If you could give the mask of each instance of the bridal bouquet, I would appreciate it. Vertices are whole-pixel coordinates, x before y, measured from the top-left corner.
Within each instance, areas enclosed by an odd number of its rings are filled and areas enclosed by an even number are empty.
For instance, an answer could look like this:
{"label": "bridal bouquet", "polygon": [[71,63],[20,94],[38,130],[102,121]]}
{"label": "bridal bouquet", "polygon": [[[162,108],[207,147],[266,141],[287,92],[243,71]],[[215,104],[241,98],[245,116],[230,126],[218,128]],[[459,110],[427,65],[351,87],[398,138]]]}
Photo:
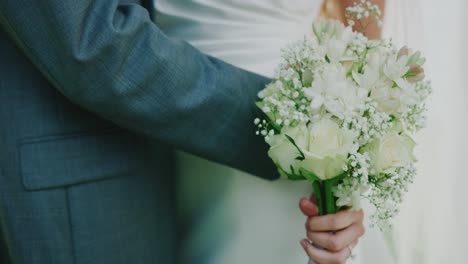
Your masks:
{"label": "bridal bouquet", "polygon": [[[326,20],[313,24],[313,35],[290,45],[284,49],[275,80],[259,93],[260,100],[257,104],[264,114],[262,118],[255,119],[257,134],[263,136],[270,147],[268,154],[275,163],[281,175],[293,180],[307,179],[312,184],[318,203],[320,214],[331,214],[344,207],[359,209],[362,197],[366,198],[375,206],[374,223],[385,229],[390,220],[398,211],[398,206],[415,175],[415,157],[413,151],[416,144],[412,137],[424,124],[425,103],[431,91],[430,83],[424,80],[423,65],[425,61],[419,52],[413,52],[405,47],[398,50],[390,40],[372,40],[337,21]],[[353,6],[357,18],[380,12],[374,6]]]}

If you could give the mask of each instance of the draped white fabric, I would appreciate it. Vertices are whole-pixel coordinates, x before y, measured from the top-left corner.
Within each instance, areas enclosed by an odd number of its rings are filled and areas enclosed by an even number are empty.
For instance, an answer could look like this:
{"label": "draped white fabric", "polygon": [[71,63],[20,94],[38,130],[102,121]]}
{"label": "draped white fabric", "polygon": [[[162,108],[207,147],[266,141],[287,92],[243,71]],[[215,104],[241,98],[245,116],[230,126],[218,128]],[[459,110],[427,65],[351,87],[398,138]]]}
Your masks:
{"label": "draped white fabric", "polygon": [[468,263],[468,206],[466,197],[468,182],[467,172],[468,144],[468,104],[468,86],[463,78],[468,75],[468,68],[462,63],[468,59],[468,34],[466,13],[468,9],[467,0],[426,0],[396,1],[388,1],[387,35],[394,36],[398,42],[405,42],[416,49],[423,50],[427,59],[426,69],[427,75],[433,82],[434,93],[429,108],[427,128],[418,136],[419,146],[417,150],[419,159],[419,174],[406,199],[396,224],[395,245],[398,255],[398,264],[431,264],[442,263],[459,264]]}

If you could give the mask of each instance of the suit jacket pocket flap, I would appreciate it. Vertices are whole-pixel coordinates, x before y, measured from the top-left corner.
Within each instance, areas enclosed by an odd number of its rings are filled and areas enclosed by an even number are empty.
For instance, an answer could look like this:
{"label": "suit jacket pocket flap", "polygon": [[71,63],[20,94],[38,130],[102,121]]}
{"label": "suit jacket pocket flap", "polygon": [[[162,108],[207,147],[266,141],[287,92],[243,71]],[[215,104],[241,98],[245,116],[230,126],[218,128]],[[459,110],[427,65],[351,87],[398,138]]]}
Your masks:
{"label": "suit jacket pocket flap", "polygon": [[23,140],[19,146],[21,171],[24,186],[28,190],[36,190],[52,188],[99,180],[126,175],[139,167],[141,152],[137,148],[138,144],[134,136],[129,133],[121,131],[113,131],[97,134],[90,134],[64,135],[52,137],[41,138],[37,138],[30,140]]}

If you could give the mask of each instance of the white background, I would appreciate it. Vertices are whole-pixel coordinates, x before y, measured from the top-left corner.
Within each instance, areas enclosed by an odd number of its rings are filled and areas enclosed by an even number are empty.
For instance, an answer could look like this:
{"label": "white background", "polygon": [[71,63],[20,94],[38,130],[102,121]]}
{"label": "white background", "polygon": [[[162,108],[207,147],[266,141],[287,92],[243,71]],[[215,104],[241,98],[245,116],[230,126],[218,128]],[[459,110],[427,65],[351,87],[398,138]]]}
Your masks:
{"label": "white background", "polygon": [[[427,76],[432,80],[434,92],[429,107],[428,126],[418,137],[419,174],[404,203],[401,214],[397,220],[395,241],[398,254],[398,264],[437,264],[441,263],[456,264],[468,263],[468,89],[468,68],[465,62],[468,60],[468,2],[464,0],[427,0],[423,1],[413,0],[400,1],[399,5],[405,5],[403,9],[395,9],[396,0],[387,0],[390,12],[397,10],[405,10],[405,12],[393,13],[393,18],[398,17],[398,25],[393,24],[390,28],[398,28],[399,38],[412,46],[423,50],[427,59],[426,70]],[[386,32],[391,35],[391,30]]]}

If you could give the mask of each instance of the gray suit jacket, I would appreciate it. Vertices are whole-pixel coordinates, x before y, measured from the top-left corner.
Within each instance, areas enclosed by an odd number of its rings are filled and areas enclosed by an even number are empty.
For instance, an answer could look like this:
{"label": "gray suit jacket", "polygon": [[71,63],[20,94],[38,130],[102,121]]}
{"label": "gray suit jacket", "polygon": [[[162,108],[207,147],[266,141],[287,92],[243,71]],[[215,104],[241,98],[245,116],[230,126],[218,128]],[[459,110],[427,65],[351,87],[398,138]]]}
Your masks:
{"label": "gray suit jacket", "polygon": [[47,264],[64,263],[172,263],[176,262],[178,231],[175,212],[174,163],[172,152],[176,148],[270,179],[277,177],[275,168],[266,156],[266,147],[261,138],[254,137],[255,95],[270,80],[239,69],[201,53],[186,43],[166,37],[152,22],[147,10],[137,3],[115,0],[0,0],[0,243],[3,263]]}

